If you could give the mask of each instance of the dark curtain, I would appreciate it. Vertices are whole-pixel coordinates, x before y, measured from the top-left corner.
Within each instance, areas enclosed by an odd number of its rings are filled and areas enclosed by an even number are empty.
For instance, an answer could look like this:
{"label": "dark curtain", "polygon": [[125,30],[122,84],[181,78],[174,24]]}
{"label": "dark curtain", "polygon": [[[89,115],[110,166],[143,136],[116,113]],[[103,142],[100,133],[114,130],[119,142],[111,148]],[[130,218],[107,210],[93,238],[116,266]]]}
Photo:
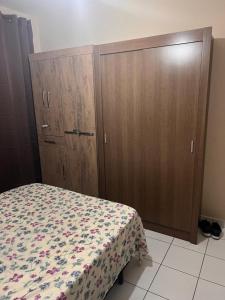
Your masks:
{"label": "dark curtain", "polygon": [[14,15],[3,15],[0,11],[0,192],[22,185],[34,182],[39,182],[41,178],[36,128],[30,75],[28,55],[33,52],[33,40],[31,22],[23,18],[18,18]]}

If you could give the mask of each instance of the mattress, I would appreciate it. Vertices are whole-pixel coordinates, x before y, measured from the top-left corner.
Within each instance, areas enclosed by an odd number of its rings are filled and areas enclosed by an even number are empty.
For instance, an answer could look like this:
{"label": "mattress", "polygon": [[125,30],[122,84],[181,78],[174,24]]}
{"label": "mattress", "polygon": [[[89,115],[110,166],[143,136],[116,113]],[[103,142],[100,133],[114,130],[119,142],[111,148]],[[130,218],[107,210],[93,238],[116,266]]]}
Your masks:
{"label": "mattress", "polygon": [[34,299],[39,300],[55,299],[60,300],[71,300],[104,299],[107,292],[114,283],[120,272],[133,256],[141,260],[147,255],[147,247],[142,222],[136,211],[130,207],[117,203],[80,194],[59,188],[41,184],[32,184],[14,189],[0,194],[0,300],[7,300],[15,299],[20,300]]}

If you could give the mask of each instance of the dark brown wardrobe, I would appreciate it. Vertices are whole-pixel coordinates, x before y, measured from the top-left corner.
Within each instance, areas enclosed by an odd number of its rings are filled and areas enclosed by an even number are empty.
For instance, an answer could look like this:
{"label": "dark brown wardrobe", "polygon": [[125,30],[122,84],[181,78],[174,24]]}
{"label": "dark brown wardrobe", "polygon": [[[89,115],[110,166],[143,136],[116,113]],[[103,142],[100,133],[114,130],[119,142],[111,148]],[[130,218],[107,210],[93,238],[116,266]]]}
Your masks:
{"label": "dark brown wardrobe", "polygon": [[[133,207],[139,212],[145,227],[195,242],[197,237],[197,224],[200,210],[204,157],[204,148],[211,41],[211,27],[191,31],[83,48],[67,50],[60,56],[58,52],[31,56],[31,62],[38,128],[44,182],[62,186],[89,194],[98,194],[104,198],[126,204]],[[81,53],[85,50],[89,49],[91,53]],[[96,131],[97,133],[97,153],[96,150]],[[74,56],[73,51],[78,52]]]}

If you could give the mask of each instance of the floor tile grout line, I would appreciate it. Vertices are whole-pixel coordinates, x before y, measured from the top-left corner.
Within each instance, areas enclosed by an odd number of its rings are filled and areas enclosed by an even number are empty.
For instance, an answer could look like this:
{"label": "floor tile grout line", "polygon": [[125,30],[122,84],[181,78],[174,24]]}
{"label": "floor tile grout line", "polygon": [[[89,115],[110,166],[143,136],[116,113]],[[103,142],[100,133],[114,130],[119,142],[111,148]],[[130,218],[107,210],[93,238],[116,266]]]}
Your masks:
{"label": "floor tile grout line", "polygon": [[145,288],[139,286],[126,280],[123,280],[126,282],[131,285],[139,288],[143,290],[148,292],[149,291]]}
{"label": "floor tile grout line", "polygon": [[150,289],[159,271],[166,256],[168,252],[172,245],[172,243],[171,243],[166,252],[160,264],[159,265],[158,269],[152,280],[148,289],[149,292],[150,290]]}
{"label": "floor tile grout line", "polygon": [[224,261],[225,261],[225,259],[215,256],[207,254],[205,255],[211,257]]}
{"label": "floor tile grout line", "polygon": [[[172,267],[168,266],[163,264],[157,263],[159,266],[158,270],[160,267],[161,266],[162,266],[166,268],[171,269],[180,273],[182,273],[186,275],[188,275],[194,278],[198,279],[199,277],[199,274],[198,276],[188,273]],[[146,291],[149,291],[149,288],[144,288],[127,280],[124,280],[128,283],[132,285],[137,286],[137,287]],[[201,278],[199,279],[202,279],[208,281],[208,280]],[[211,283],[215,283],[215,284],[217,283],[213,282]],[[201,272],[201,267],[200,270]],[[153,277],[153,279],[152,282],[154,279]]]}
{"label": "floor tile grout line", "polygon": [[194,300],[197,288],[199,282],[200,276],[204,262],[208,246],[209,242],[209,238],[208,238],[206,247],[203,258],[202,263],[201,265],[199,274],[196,284],[193,295],[192,300]]}
{"label": "floor tile grout line", "polygon": [[144,300],[145,299],[147,294],[148,294],[148,290],[145,289],[130,282],[126,280],[124,280],[125,282],[129,284],[142,290],[145,291],[145,294],[142,300]]}
{"label": "floor tile grout line", "polygon": [[159,297],[166,300],[171,300],[168,298],[166,298],[158,294],[153,292],[147,291],[147,292],[144,298],[142,299],[145,300],[146,297],[148,293],[150,293]]}
{"label": "floor tile grout line", "polygon": [[177,271],[186,275],[188,275],[195,278],[198,278],[198,276],[185,272],[178,269],[174,268],[173,267],[162,264],[162,266],[173,270]]}
{"label": "floor tile grout line", "polygon": [[146,236],[146,238],[151,239],[162,242],[168,244],[170,244],[174,241],[172,240],[171,242],[167,242],[160,239],[155,238],[148,236]]}
{"label": "floor tile grout line", "polygon": [[197,253],[204,254],[205,250],[201,252],[196,250],[190,249],[186,247],[175,244],[172,245],[178,247],[194,252]]}
{"label": "floor tile grout line", "polygon": [[[225,261],[225,258],[223,258],[206,253],[205,255],[206,249],[202,252],[196,250],[190,249],[186,247],[175,244],[172,245],[178,247],[179,247],[193,252],[201,254],[215,258],[221,260]],[[206,248],[208,244],[210,240],[209,241],[209,237],[207,240],[207,243]]]}
{"label": "floor tile grout line", "polygon": [[201,277],[198,278],[204,281],[207,281],[208,282],[219,286],[225,288],[225,285],[220,284],[209,280],[205,279]]}
{"label": "floor tile grout line", "polygon": [[162,299],[169,300],[169,299],[159,295],[160,294],[154,293],[156,292],[151,292],[147,290],[146,289],[132,283],[126,280],[124,280],[125,282],[129,284],[142,290],[146,292],[145,296],[144,296],[143,300],[145,299],[148,293],[151,293],[158,296],[162,298]]}
{"label": "floor tile grout line", "polygon": [[145,300],[148,293],[148,291],[146,291],[146,292],[143,299],[141,300]]}

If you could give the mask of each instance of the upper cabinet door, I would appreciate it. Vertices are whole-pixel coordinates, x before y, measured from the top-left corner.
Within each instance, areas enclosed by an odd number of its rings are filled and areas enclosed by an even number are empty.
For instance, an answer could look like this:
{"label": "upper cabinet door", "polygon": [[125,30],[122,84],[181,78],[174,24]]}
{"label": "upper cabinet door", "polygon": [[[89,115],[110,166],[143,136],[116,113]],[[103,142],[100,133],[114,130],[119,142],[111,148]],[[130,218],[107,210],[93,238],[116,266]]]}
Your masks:
{"label": "upper cabinet door", "polygon": [[63,134],[62,109],[61,97],[61,93],[59,83],[59,77],[56,68],[55,59],[49,59],[51,60],[33,61],[31,63],[31,67],[35,108],[39,134],[43,135],[62,136]]}
{"label": "upper cabinet door", "polygon": [[66,169],[66,178],[67,176],[66,188],[89,195],[96,196],[98,195],[97,157],[96,150],[95,119],[94,94],[93,65],[92,54],[84,54],[67,57],[61,57],[56,60],[57,75],[59,73],[60,81],[60,88],[62,97],[63,117],[66,146],[66,158],[67,162]]}
{"label": "upper cabinet door", "polygon": [[92,54],[85,54],[81,55],[77,55],[69,57],[62,57],[57,59],[56,62],[57,74],[59,74],[60,80],[60,88],[62,96],[63,109],[64,131],[70,131],[76,129],[82,132],[95,132],[95,117],[94,94],[93,64],[93,58]]}
{"label": "upper cabinet door", "polygon": [[78,105],[77,86],[74,69],[74,57],[62,57],[55,60],[56,63],[57,73],[59,77],[59,82],[62,98],[62,103],[64,131],[71,131],[78,128],[78,123],[77,119],[78,111]]}
{"label": "upper cabinet door", "polygon": [[94,93],[94,89],[93,66],[93,56],[90,54],[84,55],[74,56],[73,61],[74,59],[74,67],[76,83],[76,93],[78,109],[78,124],[80,131],[88,132],[91,131],[95,131],[95,112]]}

